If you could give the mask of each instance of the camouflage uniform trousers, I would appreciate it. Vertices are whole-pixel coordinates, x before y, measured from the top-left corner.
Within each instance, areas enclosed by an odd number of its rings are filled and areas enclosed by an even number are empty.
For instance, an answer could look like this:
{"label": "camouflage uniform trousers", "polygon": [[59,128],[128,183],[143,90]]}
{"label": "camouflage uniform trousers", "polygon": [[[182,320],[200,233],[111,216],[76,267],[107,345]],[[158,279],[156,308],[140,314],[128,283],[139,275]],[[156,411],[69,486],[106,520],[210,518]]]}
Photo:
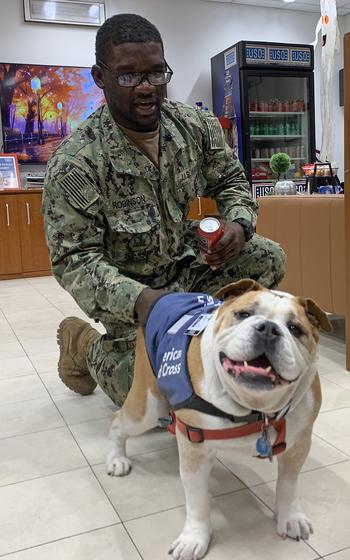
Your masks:
{"label": "camouflage uniform trousers", "polygon": [[[219,270],[213,271],[198,258],[191,263],[185,265],[178,275],[176,279],[164,287],[170,291],[192,291],[209,293],[213,295],[218,289],[232,282],[245,278],[251,278],[268,288],[276,288],[283,277],[285,270],[285,255],[281,247],[277,243],[255,234],[252,239],[245,245],[239,256],[230,260]],[[118,406],[122,405],[131,387],[133,375],[134,353],[136,334],[136,327],[132,326],[125,329],[113,329],[113,337],[107,333],[93,343],[88,352],[87,361],[90,373],[101,388]]]}

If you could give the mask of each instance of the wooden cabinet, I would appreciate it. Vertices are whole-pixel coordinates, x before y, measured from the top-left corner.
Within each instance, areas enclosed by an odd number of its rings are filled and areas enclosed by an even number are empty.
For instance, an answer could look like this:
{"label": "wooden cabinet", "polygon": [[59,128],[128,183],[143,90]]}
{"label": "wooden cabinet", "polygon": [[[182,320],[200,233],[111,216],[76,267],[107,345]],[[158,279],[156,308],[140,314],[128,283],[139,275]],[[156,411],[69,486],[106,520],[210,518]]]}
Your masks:
{"label": "wooden cabinet", "polygon": [[188,218],[192,220],[200,220],[208,216],[218,216],[219,214],[215,201],[209,198],[197,197],[195,198],[190,205],[190,209],[189,211]]}
{"label": "wooden cabinet", "polygon": [[[5,279],[47,275],[51,274],[51,267],[47,247],[45,241],[43,219],[41,213],[42,191],[0,191],[0,280]],[[211,199],[198,197],[191,203],[188,218],[194,220],[200,220],[208,216],[218,216],[217,204]]]}
{"label": "wooden cabinet", "polygon": [[18,212],[16,198],[10,195],[1,195],[0,198],[0,275],[15,274],[21,273],[22,267],[19,231]]}
{"label": "wooden cabinet", "polygon": [[5,279],[46,275],[51,274],[51,266],[45,240],[43,221],[41,210],[42,191],[5,191],[0,193],[0,279]]}

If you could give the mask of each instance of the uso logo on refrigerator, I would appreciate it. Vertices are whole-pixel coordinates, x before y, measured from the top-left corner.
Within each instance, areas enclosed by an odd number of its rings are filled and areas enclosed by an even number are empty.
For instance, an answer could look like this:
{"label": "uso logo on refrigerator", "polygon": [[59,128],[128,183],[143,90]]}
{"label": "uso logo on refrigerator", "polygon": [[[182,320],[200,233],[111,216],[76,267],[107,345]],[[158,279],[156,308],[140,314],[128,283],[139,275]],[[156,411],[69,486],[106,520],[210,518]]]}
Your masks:
{"label": "uso logo on refrigerator", "polygon": [[303,65],[309,66],[311,62],[311,53],[310,49],[304,49],[292,48],[291,50],[290,48],[291,62],[292,64]]}
{"label": "uso logo on refrigerator", "polygon": [[289,49],[287,48],[268,48],[268,62],[284,63],[288,64],[289,60]]}
{"label": "uso logo on refrigerator", "polygon": [[311,48],[306,47],[290,46],[261,45],[247,44],[245,47],[245,58],[247,64],[275,65],[293,67],[300,66],[307,67],[311,67],[312,61]]}
{"label": "uso logo on refrigerator", "polygon": [[245,53],[246,57],[246,62],[249,63],[258,63],[267,62],[266,52],[266,48],[264,46],[246,45]]}

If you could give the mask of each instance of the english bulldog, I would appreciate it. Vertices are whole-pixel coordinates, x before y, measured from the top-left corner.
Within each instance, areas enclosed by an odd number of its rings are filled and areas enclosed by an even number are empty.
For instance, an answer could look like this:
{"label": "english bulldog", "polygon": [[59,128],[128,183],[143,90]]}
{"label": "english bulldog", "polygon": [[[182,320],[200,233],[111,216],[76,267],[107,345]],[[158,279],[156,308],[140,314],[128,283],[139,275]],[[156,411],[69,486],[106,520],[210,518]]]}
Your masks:
{"label": "english bulldog", "polygon": [[[311,300],[292,296],[288,293],[267,290],[252,280],[243,280],[220,289],[216,296],[220,301],[209,297],[206,303],[202,297],[204,312],[193,321],[190,314],[186,328],[198,336],[190,337],[187,355],[188,378],[193,393],[186,403],[175,407],[173,430],[176,434],[180,463],[180,474],[186,497],[186,521],[182,531],[169,550],[175,560],[198,560],[206,554],[211,539],[210,507],[208,481],[217,451],[225,445],[246,450],[259,458],[277,456],[278,474],[275,509],[278,533],[282,538],[307,539],[312,532],[312,525],[302,509],[297,492],[298,476],[310,449],[313,424],[320,409],[321,401],[320,381],[317,372],[317,347],[320,329],[331,332],[331,326],[326,314]],[[146,349],[147,325],[145,331],[138,329],[133,384],[124,405],[114,415],[110,429],[111,449],[107,458],[107,473],[112,476],[125,476],[131,471],[131,463],[126,454],[126,440],[158,425],[158,421],[169,414],[169,398],[158,385],[159,377],[171,377],[177,382],[178,364],[182,351],[174,347],[164,353],[155,369],[156,359],[151,366],[150,349]],[[148,317],[158,322],[163,316],[157,308],[159,299]],[[200,334],[195,330],[198,323],[206,326]],[[165,298],[165,310],[170,307]],[[212,308],[208,314],[205,305]]]}

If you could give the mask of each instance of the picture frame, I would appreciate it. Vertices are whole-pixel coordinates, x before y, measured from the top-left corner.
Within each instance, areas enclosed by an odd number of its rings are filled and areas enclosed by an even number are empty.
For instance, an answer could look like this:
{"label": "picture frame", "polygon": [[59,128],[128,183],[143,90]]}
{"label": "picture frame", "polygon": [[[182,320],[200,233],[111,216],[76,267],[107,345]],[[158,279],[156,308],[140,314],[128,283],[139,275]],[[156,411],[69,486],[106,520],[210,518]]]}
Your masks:
{"label": "picture frame", "polygon": [[21,189],[21,184],[18,161],[17,155],[13,153],[0,153],[0,190],[5,190],[9,189],[13,190],[17,190]]}

